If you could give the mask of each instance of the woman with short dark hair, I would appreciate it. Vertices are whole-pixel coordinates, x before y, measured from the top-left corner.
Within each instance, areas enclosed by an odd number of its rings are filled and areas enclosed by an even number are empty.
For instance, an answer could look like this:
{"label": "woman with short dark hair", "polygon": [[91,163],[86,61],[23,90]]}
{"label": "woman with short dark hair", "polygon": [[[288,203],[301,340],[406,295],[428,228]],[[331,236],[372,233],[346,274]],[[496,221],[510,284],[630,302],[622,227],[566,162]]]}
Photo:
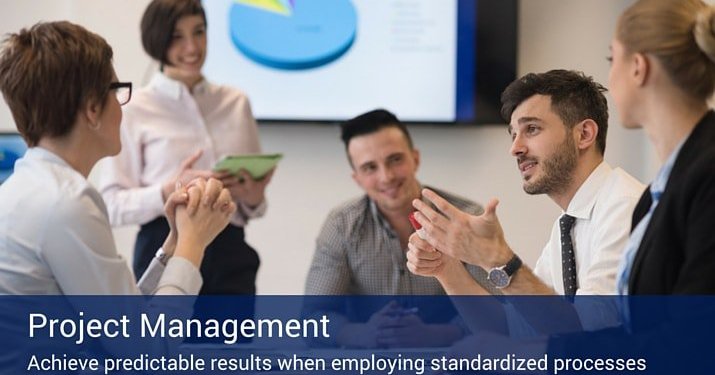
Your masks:
{"label": "woman with short dark hair", "polygon": [[147,86],[137,91],[134,100],[126,107],[122,130],[124,148],[118,156],[109,160],[99,187],[107,204],[110,220],[114,226],[136,224],[141,226],[136,240],[133,266],[136,274],[141,274],[150,262],[154,250],[170,230],[161,208],[177,181],[184,182],[195,177],[214,177],[220,180],[229,191],[238,208],[229,225],[208,248],[201,269],[204,282],[201,294],[255,294],[255,280],[260,261],[257,252],[245,242],[244,227],[250,219],[262,216],[266,210],[265,189],[271,176],[256,181],[244,171],[237,175],[213,172],[212,168],[220,158],[230,155],[260,153],[258,131],[247,96],[236,89],[212,84],[204,79],[202,69],[207,53],[207,26],[204,10],[199,0],[153,0],[146,9],[141,21],[142,42],[146,53],[159,63],[160,67]]}

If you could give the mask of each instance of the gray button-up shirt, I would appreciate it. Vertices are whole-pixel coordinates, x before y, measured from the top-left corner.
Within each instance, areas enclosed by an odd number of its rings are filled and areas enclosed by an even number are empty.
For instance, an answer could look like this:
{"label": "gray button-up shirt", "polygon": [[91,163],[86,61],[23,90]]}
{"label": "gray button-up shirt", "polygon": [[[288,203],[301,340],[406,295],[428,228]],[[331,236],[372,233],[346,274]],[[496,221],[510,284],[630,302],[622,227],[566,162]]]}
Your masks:
{"label": "gray button-up shirt", "polygon": [[[444,290],[435,278],[413,275],[406,267],[406,250],[401,247],[398,236],[379,212],[375,204],[366,195],[345,203],[331,211],[318,237],[316,249],[306,282],[305,291],[306,295],[445,295]],[[437,189],[432,189],[459,209],[471,214],[479,214],[483,211],[482,207],[471,201]],[[490,291],[494,290],[486,280],[486,272],[479,267],[467,265],[468,270],[476,280]]]}

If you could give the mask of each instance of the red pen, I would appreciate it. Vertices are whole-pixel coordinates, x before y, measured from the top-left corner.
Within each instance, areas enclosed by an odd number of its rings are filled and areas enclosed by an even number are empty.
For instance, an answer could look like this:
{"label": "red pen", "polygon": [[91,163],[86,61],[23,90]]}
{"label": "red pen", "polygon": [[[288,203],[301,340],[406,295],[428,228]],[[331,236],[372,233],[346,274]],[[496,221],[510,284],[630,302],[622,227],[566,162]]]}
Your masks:
{"label": "red pen", "polygon": [[426,240],[426,234],[420,223],[416,220],[414,216],[414,212],[411,212],[408,217],[411,224],[416,231],[418,235],[421,239]]}

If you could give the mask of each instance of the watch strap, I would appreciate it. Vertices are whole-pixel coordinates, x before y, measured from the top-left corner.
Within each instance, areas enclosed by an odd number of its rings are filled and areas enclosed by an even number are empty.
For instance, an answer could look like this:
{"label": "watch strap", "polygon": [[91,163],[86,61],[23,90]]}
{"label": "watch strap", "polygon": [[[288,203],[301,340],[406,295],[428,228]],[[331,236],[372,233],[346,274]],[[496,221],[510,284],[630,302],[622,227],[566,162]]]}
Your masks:
{"label": "watch strap", "polygon": [[523,263],[522,261],[517,254],[514,254],[514,255],[506,264],[503,269],[506,274],[510,277],[521,267]]}

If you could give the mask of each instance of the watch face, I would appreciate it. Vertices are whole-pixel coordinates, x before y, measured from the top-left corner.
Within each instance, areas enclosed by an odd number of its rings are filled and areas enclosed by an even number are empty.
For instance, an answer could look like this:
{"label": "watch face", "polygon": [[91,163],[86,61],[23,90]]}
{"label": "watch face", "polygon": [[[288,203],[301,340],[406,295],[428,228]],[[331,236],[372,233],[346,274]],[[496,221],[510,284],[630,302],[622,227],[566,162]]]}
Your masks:
{"label": "watch face", "polygon": [[496,268],[489,271],[488,280],[497,288],[504,288],[509,285],[510,280],[510,276],[501,268]]}

